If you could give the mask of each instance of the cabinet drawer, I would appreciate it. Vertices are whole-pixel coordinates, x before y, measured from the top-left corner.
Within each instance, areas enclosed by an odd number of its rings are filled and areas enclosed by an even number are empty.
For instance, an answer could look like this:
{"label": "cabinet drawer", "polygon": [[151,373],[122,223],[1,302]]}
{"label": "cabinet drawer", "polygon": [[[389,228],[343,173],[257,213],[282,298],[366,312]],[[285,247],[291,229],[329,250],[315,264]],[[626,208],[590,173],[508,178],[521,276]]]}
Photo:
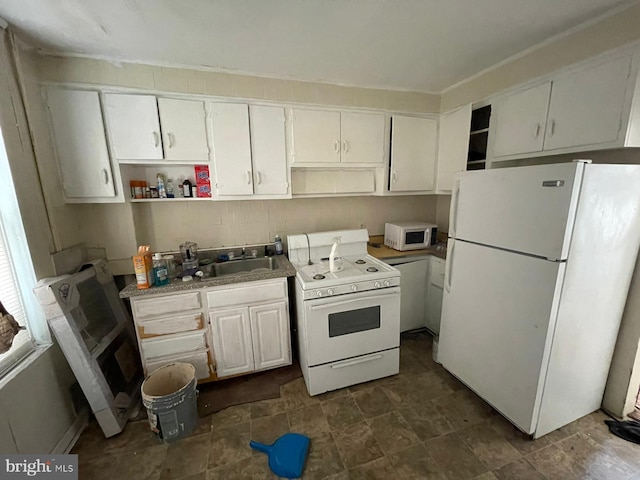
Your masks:
{"label": "cabinet drawer", "polygon": [[142,355],[146,361],[146,364],[150,360],[165,356],[191,353],[195,351],[207,348],[205,337],[205,330],[187,333],[168,335],[142,340],[140,343]]}
{"label": "cabinet drawer", "polygon": [[132,307],[133,313],[136,319],[140,319],[158,316],[166,316],[167,314],[187,311],[201,308],[200,292],[189,292],[178,294],[157,296],[142,299],[132,298]]}
{"label": "cabinet drawer", "polygon": [[192,314],[136,321],[138,331],[140,338],[146,338],[163,335],[185,332],[202,329],[204,326],[204,317],[202,313],[190,313]]}
{"label": "cabinet drawer", "polygon": [[208,309],[216,309],[222,307],[237,305],[244,305],[266,301],[283,299],[287,297],[286,279],[279,279],[276,281],[264,282],[250,282],[239,286],[238,284],[217,288],[207,293]]}
{"label": "cabinet drawer", "polygon": [[146,375],[148,375],[159,368],[166,365],[177,362],[189,363],[195,367],[196,380],[199,380],[211,377],[208,350],[204,349],[186,354],[172,355],[161,357],[146,362]]}
{"label": "cabinet drawer", "polygon": [[431,266],[430,279],[430,283],[438,286],[442,288],[444,287],[445,269],[445,261],[436,257],[432,257]]}

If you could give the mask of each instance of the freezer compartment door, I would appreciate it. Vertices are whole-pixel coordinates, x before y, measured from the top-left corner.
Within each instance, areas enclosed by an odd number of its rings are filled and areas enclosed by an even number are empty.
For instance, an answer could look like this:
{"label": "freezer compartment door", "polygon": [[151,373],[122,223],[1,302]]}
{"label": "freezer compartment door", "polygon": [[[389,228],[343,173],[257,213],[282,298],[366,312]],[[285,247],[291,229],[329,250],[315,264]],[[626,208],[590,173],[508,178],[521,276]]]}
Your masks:
{"label": "freezer compartment door", "polygon": [[449,249],[439,344],[439,359],[446,368],[522,430],[531,434],[535,430],[550,348],[551,334],[557,313],[556,301],[564,272],[564,264],[455,240]]}
{"label": "freezer compartment door", "polygon": [[553,259],[566,259],[577,205],[581,179],[585,164],[580,162],[562,164],[498,169],[462,173],[457,177],[454,187],[450,217],[449,236],[455,238]]}

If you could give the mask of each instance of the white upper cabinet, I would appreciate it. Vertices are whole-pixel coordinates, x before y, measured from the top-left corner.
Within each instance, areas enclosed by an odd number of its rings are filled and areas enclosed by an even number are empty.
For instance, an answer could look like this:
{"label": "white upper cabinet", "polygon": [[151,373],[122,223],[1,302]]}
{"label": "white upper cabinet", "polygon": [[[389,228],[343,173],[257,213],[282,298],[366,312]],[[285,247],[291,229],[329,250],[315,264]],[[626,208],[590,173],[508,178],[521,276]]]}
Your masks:
{"label": "white upper cabinet", "polygon": [[162,130],[165,159],[179,161],[187,160],[208,162],[209,158],[209,150],[207,141],[204,103],[200,101],[195,101],[176,99],[158,98],[158,107]]}
{"label": "white upper cabinet", "polygon": [[286,195],[289,189],[286,159],[285,124],[285,115],[284,108],[280,107],[250,105],[249,110],[252,161],[254,184],[254,193],[258,195]]}
{"label": "white upper cabinet", "polygon": [[581,69],[573,68],[569,71],[560,73],[545,83],[499,97],[492,102],[492,117],[489,136],[490,140],[489,156],[494,160],[518,158],[534,153],[544,155],[630,146],[638,146],[640,139],[638,123],[640,105],[634,97],[637,92],[638,69],[632,53],[589,64]]}
{"label": "white upper cabinet", "polygon": [[248,105],[244,104],[220,103],[210,103],[211,132],[212,136],[213,158],[216,173],[214,185],[219,195],[252,195],[253,187],[249,125]]}
{"label": "white upper cabinet", "polygon": [[220,196],[267,195],[286,195],[289,190],[286,156],[284,108],[230,103],[210,103],[210,117],[215,175],[214,187]]}
{"label": "white upper cabinet", "polygon": [[581,145],[599,144],[617,141],[622,125],[622,119],[631,64],[631,56],[610,61],[582,71],[566,75],[553,82],[544,146],[545,150],[550,150]]}
{"label": "white upper cabinet", "polygon": [[441,115],[439,119],[437,164],[436,189],[437,193],[448,193],[452,191],[453,185],[453,178],[455,173],[465,170],[468,156],[469,138],[472,108],[470,104],[455,110]]}
{"label": "white upper cabinet", "polygon": [[60,89],[48,89],[46,93],[54,144],[65,197],[68,202],[79,202],[97,199],[104,201],[118,201],[117,194],[107,147],[99,96],[98,92]]}
{"label": "white upper cabinet", "polygon": [[500,156],[542,151],[551,88],[551,82],[545,83],[528,89],[524,91],[505,96],[498,99],[492,104],[492,122],[495,126],[495,135],[493,147],[493,156]]}
{"label": "white upper cabinet", "polygon": [[424,118],[394,115],[392,118],[391,149],[390,191],[395,192],[418,191],[433,191],[435,184],[435,171],[437,140],[437,120]]}
{"label": "white upper cabinet", "polygon": [[293,154],[293,165],[306,164],[366,163],[383,163],[384,147],[385,115],[377,114],[301,109],[292,109],[291,115]]}
{"label": "white upper cabinet", "polygon": [[204,104],[202,101],[174,99],[157,99],[152,95],[124,94],[114,94],[108,93],[104,95],[105,109],[114,156],[120,161],[130,162],[156,160],[207,162],[209,158],[205,122]]}

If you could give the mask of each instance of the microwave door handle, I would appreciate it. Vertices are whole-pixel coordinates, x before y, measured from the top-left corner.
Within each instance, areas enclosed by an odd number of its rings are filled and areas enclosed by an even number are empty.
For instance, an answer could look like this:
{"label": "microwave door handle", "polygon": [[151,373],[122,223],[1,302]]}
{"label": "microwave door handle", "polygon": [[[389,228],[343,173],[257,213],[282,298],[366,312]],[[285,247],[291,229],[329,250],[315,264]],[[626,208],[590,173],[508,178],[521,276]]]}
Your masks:
{"label": "microwave door handle", "polygon": [[392,293],[382,294],[373,296],[354,298],[353,299],[336,302],[332,302],[320,305],[311,305],[307,308],[311,311],[319,310],[323,309],[347,304],[352,303],[355,301],[362,301],[375,300],[384,297],[395,295],[400,295],[396,290]]}

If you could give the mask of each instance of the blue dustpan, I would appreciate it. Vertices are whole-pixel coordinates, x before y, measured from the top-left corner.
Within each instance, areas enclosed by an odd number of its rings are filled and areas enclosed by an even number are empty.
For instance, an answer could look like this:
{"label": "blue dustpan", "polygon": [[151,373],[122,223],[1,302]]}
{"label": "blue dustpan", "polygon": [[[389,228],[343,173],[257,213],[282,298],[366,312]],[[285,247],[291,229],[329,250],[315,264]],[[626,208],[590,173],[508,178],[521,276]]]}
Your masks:
{"label": "blue dustpan", "polygon": [[262,444],[254,441],[250,441],[250,447],[267,454],[271,471],[277,476],[291,479],[294,478],[299,478],[302,474],[308,451],[310,442],[309,438],[303,435],[295,433],[287,433],[280,437],[271,445]]}

